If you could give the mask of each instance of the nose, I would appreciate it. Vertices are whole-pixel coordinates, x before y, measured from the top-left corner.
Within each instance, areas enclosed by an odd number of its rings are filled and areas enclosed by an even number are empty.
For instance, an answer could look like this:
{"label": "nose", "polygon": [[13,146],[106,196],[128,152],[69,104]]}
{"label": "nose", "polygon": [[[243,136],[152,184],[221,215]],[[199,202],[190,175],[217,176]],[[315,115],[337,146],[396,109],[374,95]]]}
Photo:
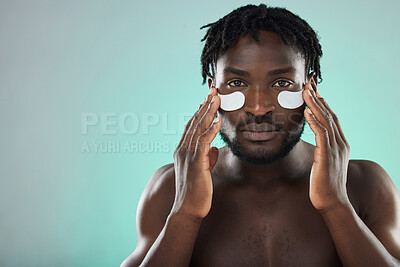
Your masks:
{"label": "nose", "polygon": [[260,85],[258,85],[247,89],[245,93],[246,101],[245,99],[244,111],[252,114],[255,116],[262,116],[270,112],[275,111],[274,100],[274,96],[272,90],[269,90]]}

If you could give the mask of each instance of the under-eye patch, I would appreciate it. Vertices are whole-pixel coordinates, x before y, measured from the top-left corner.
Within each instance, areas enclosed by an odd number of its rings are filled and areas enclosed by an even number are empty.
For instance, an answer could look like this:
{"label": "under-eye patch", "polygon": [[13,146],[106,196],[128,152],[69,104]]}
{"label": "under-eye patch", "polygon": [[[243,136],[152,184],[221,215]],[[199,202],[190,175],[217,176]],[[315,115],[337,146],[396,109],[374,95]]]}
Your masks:
{"label": "under-eye patch", "polygon": [[289,91],[283,91],[279,93],[277,98],[278,102],[283,108],[290,109],[294,109],[300,107],[304,102],[302,95],[304,88],[303,90],[295,92]]}
{"label": "under-eye patch", "polygon": [[243,93],[239,91],[237,91],[230,94],[224,95],[218,94],[221,100],[220,108],[226,111],[233,111],[242,108],[245,102],[245,97]]}
{"label": "under-eye patch", "polygon": [[[304,102],[302,95],[304,89],[296,92],[288,91],[283,91],[279,93],[277,98],[278,102],[283,108],[290,109],[294,109],[300,107]],[[224,95],[218,94],[221,100],[220,108],[226,111],[233,111],[242,108],[245,102],[245,96],[241,91],[237,91],[230,94]]]}

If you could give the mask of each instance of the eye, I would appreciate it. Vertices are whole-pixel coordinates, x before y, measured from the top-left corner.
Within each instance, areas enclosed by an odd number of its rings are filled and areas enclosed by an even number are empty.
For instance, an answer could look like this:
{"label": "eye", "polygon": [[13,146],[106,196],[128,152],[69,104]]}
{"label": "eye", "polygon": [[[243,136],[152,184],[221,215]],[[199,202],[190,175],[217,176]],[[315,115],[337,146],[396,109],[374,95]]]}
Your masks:
{"label": "eye", "polygon": [[292,83],[284,80],[280,80],[278,81],[272,86],[275,87],[275,85],[279,85],[276,87],[290,87],[288,86],[292,85]]}
{"label": "eye", "polygon": [[243,86],[244,84],[242,81],[238,80],[234,80],[230,82],[229,81],[228,86],[232,87],[236,87]]}

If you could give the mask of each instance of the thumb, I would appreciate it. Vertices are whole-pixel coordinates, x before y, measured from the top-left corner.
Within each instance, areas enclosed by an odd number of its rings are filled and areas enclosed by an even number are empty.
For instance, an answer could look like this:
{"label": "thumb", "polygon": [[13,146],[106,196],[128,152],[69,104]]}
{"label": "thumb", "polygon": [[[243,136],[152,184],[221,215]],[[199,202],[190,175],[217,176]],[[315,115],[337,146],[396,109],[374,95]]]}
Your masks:
{"label": "thumb", "polygon": [[216,163],[218,158],[219,152],[218,148],[214,147],[211,147],[209,151],[209,156],[210,172],[213,169]]}

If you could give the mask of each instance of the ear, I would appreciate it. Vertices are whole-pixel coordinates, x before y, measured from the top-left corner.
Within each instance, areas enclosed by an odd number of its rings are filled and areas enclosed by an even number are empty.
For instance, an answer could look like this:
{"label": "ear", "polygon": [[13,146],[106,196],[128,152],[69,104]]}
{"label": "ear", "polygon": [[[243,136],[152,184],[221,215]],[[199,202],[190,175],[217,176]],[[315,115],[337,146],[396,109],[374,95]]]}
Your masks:
{"label": "ear", "polygon": [[315,92],[317,92],[317,76],[315,72],[312,72],[308,74],[306,83],[310,83]]}
{"label": "ear", "polygon": [[214,79],[212,77],[208,77],[207,80],[209,89],[211,89],[211,87],[215,87]]}

